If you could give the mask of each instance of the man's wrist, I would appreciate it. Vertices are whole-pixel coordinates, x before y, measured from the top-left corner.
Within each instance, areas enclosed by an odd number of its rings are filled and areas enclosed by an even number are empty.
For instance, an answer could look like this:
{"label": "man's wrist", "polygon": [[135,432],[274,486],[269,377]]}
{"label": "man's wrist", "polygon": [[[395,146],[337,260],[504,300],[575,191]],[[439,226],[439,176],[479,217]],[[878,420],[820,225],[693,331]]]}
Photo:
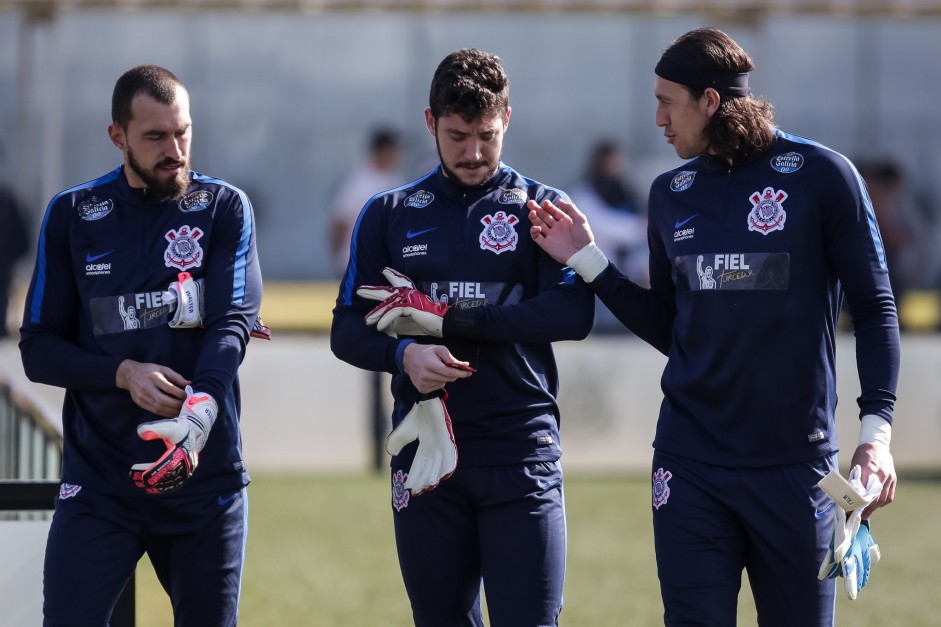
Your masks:
{"label": "man's wrist", "polygon": [[608,260],[602,251],[594,242],[590,242],[575,253],[566,261],[566,265],[570,267],[589,284],[608,267]]}
{"label": "man's wrist", "polygon": [[888,447],[891,440],[891,424],[885,419],[877,415],[869,414],[862,416],[860,423],[860,432],[858,445],[869,444],[883,444]]}
{"label": "man's wrist", "polygon": [[128,374],[127,370],[129,369],[134,362],[130,359],[124,359],[119,363],[115,373],[115,384],[118,389],[129,389]]}

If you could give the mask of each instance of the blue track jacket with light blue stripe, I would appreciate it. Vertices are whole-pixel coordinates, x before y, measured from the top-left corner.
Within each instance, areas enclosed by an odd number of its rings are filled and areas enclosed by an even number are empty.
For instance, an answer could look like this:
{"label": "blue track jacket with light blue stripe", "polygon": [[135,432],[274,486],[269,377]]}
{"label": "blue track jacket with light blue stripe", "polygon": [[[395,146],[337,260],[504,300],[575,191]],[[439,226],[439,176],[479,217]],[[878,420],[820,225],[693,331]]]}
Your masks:
{"label": "blue track jacket with light blue stripe", "polygon": [[[20,345],[25,372],[31,380],[67,389],[63,409],[64,455],[61,481],[116,495],[145,496],[127,477],[132,464],[156,461],[166,450],[162,441],[144,442],[135,432],[140,423],[162,418],[137,407],[127,391],[116,388],[115,373],[124,358],[168,366],[192,382],[193,390],[213,395],[220,409],[194,475],[176,495],[236,489],[249,483],[242,457],[239,425],[240,391],[237,373],[261,302],[262,280],[255,245],[255,224],[250,201],[242,191],[223,181],[191,171],[189,187],[180,200],[150,198],[146,190],[130,188],[120,167],[102,177],[62,192],[51,200],[41,226],[36,264],[27,296]],[[167,325],[171,312],[162,295],[182,271],[205,281],[203,327],[176,330]]]}
{"label": "blue track jacket with light blue stripe", "polygon": [[590,284],[605,305],[629,328],[669,357],[661,382],[664,395],[654,445],[656,449],[721,466],[752,467],[804,462],[838,450],[834,416],[837,402],[835,340],[844,294],[856,339],[856,357],[860,383],[859,414],[876,414],[891,422],[900,363],[898,321],[880,236],[868,194],[858,172],[845,157],[819,144],[776,130],[771,150],[736,166],[705,154],[655,179],[649,197],[650,290],[635,285],[611,265]]}
{"label": "blue track jacket with light blue stripe", "polygon": [[[454,184],[438,168],[414,182],[375,196],[366,204],[354,228],[349,265],[342,280],[334,312],[330,343],[336,356],[362,369],[393,373],[393,424],[400,422],[419,396],[402,369],[402,355],[406,342],[442,343],[459,359],[469,361],[477,371],[471,376],[446,385],[447,403],[462,466],[481,466],[557,460],[561,454],[559,440],[558,373],[551,342],[585,338],[593,324],[594,298],[582,279],[537,248],[529,234],[527,200],[559,199],[562,192],[527,178],[502,163],[490,181],[480,187],[469,188]],[[411,278],[422,292],[451,307],[444,321],[444,338],[393,338],[365,324],[364,315],[378,303],[356,296],[358,286],[388,284],[381,271],[388,266]],[[408,468],[417,446],[413,442],[391,461],[394,468]]]}

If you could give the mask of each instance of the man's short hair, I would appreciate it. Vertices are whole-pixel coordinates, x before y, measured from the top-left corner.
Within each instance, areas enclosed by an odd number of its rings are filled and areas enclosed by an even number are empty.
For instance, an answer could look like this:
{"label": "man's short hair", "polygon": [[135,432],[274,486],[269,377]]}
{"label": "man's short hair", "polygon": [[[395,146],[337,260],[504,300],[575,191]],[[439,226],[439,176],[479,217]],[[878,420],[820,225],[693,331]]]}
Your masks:
{"label": "man's short hair", "polygon": [[139,65],[128,70],[116,81],[112,97],[112,121],[125,130],[132,118],[131,103],[136,95],[143,93],[153,98],[159,103],[167,105],[172,104],[176,97],[176,87],[185,87],[182,82],[170,71],[157,65]]}
{"label": "man's short hair", "polygon": [[451,114],[458,114],[468,123],[485,115],[505,113],[509,106],[509,78],[502,65],[501,59],[497,56],[475,48],[466,48],[451,53],[440,63],[432,79],[429,100],[429,106],[434,119]]}

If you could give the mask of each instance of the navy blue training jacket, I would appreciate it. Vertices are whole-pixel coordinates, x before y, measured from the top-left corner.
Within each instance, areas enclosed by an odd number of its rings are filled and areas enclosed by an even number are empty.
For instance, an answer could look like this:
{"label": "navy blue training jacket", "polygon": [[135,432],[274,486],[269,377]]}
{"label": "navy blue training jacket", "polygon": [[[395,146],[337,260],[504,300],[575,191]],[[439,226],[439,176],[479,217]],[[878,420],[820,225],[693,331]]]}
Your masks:
{"label": "navy blue training jacket", "polygon": [[[594,298],[585,282],[537,248],[530,236],[526,200],[567,198],[562,192],[526,178],[503,163],[487,185],[471,189],[452,183],[438,168],[422,178],[371,198],[360,214],[352,238],[350,262],[342,280],[334,312],[331,340],[332,350],[341,359],[362,369],[393,373],[393,424],[398,424],[419,396],[401,368],[405,342],[444,343],[456,358],[469,361],[478,370],[470,377],[447,385],[447,407],[451,417],[461,465],[474,466],[556,460],[561,454],[559,443],[558,372],[550,342],[586,338],[593,322]],[[365,324],[363,317],[378,303],[358,297],[354,292],[362,285],[388,285],[380,271],[389,266],[411,278],[422,292],[451,306],[444,322],[444,338],[393,338]],[[416,444],[406,447],[392,462],[394,467],[409,467]]]}
{"label": "navy blue training jacket", "polygon": [[[20,345],[25,372],[31,380],[66,389],[63,411],[64,451],[62,481],[117,495],[146,496],[127,476],[132,463],[153,462],[166,450],[162,441],[144,442],[135,432],[139,423],[161,419],[135,405],[127,391],[116,388],[115,371],[125,358],[167,366],[191,380],[194,390],[211,394],[221,408],[193,476],[176,495],[239,488],[249,482],[242,458],[239,428],[240,392],[237,374],[262,297],[261,275],[255,247],[255,225],[250,201],[242,191],[221,180],[192,172],[189,188],[181,200],[161,200],[148,197],[146,190],[130,188],[120,167],[102,177],[59,193],[50,201],[41,227],[36,264],[27,296]],[[160,295],[182,270],[205,282],[203,328],[173,329],[167,325],[170,311]]]}
{"label": "navy blue training jacket", "polygon": [[777,131],[771,151],[736,166],[705,154],[655,179],[649,199],[650,290],[641,289],[610,265],[591,285],[601,299],[630,329],[669,357],[661,382],[664,395],[654,445],[656,449],[719,465],[753,467],[806,461],[838,450],[834,418],[836,404],[835,337],[844,294],[855,333],[861,394],[858,399],[861,415],[876,414],[891,422],[900,362],[898,323],[882,245],[871,203],[859,174],[845,157],[819,144]]}

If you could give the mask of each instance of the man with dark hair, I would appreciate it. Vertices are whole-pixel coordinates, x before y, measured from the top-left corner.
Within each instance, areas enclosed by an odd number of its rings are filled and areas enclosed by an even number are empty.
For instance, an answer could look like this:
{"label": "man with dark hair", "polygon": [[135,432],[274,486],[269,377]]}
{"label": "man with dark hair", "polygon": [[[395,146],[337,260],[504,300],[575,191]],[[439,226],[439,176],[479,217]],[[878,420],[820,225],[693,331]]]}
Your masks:
{"label": "man with dark hair", "polygon": [[62,415],[64,450],[61,483],[47,543],[44,570],[44,625],[107,625],[116,601],[145,551],[172,602],[176,625],[228,627],[236,624],[246,530],[248,473],[243,465],[239,424],[240,389],[237,371],[258,314],[262,288],[251,203],[243,192],[224,181],[190,170],[191,121],[187,88],[170,71],[157,66],[139,66],[126,71],[115,84],[109,138],[125,157],[123,165],[99,178],[61,192],[50,201],[41,227],[36,263],[26,302],[20,345],[25,372],[31,380],[67,389]]}
{"label": "man with dark hair", "polygon": [[[780,627],[833,625],[836,577],[840,576],[851,599],[866,582],[875,548],[863,518],[894,499],[896,477],[889,444],[900,358],[897,316],[880,237],[867,193],[853,165],[845,157],[821,145],[776,129],[771,104],[751,94],[747,81],[754,64],[744,49],[721,31],[706,28],[687,32],[666,49],[655,69],[656,122],[680,158],[692,160],[654,180],[649,200],[650,289],[642,288],[623,275],[595,245],[585,216],[571,203],[530,203],[531,236],[542,248],[577,271],[621,322],[669,358],[661,381],[664,394],[654,442],[652,501],[656,556],[667,625],[734,625],[743,568],[747,572],[762,626]],[[867,493],[865,502],[853,511],[859,534],[839,538],[835,512],[843,512],[817,484],[837,466],[835,334],[844,294],[856,336],[861,428],[850,475]]]}
{"label": "man with dark hair", "polygon": [[540,250],[520,229],[525,222],[527,200],[568,200],[562,192],[527,178],[501,162],[504,135],[510,119],[509,80],[498,57],[476,49],[463,49],[446,56],[434,74],[424,123],[436,142],[440,165],[424,177],[375,197],[364,206],[352,238],[351,257],[340,286],[331,335],[332,349],[339,358],[361,368],[392,373],[393,430],[385,443],[391,457],[393,519],[399,562],[417,627],[483,626],[480,592],[482,580],[492,627],[556,626],[562,605],[566,542],[559,434],[558,373],[550,343],[585,338],[592,327],[594,300],[583,281]]}

